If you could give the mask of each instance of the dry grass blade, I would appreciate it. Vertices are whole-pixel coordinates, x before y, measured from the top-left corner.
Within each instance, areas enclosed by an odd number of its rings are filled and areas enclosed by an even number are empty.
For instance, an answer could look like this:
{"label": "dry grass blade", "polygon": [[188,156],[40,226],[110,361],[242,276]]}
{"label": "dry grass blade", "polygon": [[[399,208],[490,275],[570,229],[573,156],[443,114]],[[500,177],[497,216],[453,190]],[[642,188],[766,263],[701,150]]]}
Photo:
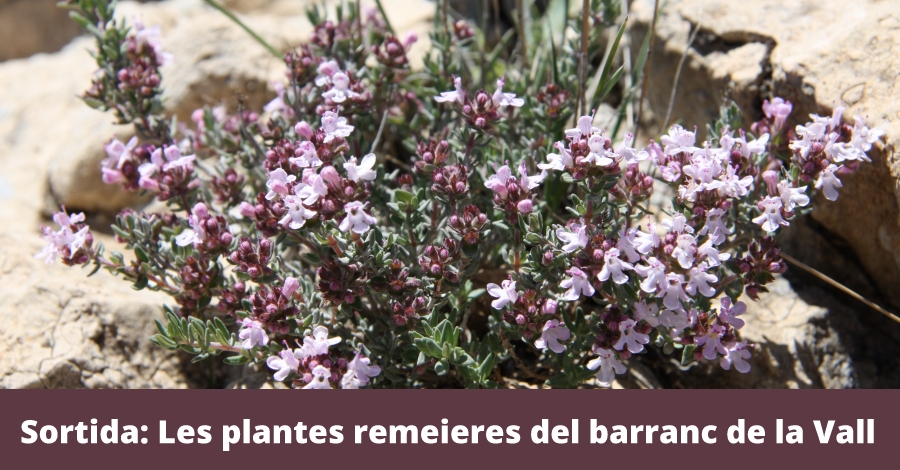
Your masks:
{"label": "dry grass blade", "polygon": [[643,75],[642,80],[641,93],[639,98],[637,111],[634,124],[634,140],[637,142],[642,117],[643,103],[646,97],[649,74],[651,69],[652,57],[652,52],[655,45],[655,32],[657,20],[659,12],[659,0],[655,0],[654,5],[654,10],[650,29],[648,33],[649,37],[649,42],[646,61],[643,68],[646,70]]}
{"label": "dry grass blade", "polygon": [[780,256],[795,266],[800,268],[865,304],[874,310],[888,317],[894,321],[900,324],[900,317],[885,309],[845,286],[824,274],[800,261],[795,258],[782,252]]}
{"label": "dry grass blade", "polygon": [[674,103],[677,93],[677,89],[683,65],[689,51],[698,34],[702,27],[703,21],[703,1],[700,4],[700,11],[698,23],[696,27],[689,38],[676,70],[675,77],[673,81],[672,90],[669,101],[666,116],[664,121],[663,130],[667,129]]}

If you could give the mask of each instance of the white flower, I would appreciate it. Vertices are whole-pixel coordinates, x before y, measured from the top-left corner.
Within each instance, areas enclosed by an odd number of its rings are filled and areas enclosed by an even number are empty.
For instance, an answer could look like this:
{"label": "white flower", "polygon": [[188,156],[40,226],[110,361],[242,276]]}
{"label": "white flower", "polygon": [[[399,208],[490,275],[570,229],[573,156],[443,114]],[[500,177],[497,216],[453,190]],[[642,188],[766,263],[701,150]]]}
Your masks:
{"label": "white flower", "polygon": [[336,112],[330,111],[326,111],[321,118],[322,128],[326,134],[324,139],[324,143],[327,144],[337,137],[348,137],[353,132],[354,127],[347,124],[346,118],[339,116]]}
{"label": "white flower", "polygon": [[676,245],[671,254],[673,258],[677,259],[681,267],[687,269],[693,265],[695,249],[695,237],[687,233],[683,233],[676,238]]}
{"label": "white flower", "polygon": [[352,201],[344,204],[345,217],[341,222],[339,226],[340,230],[345,233],[352,230],[355,233],[362,234],[368,231],[371,225],[377,223],[376,219],[364,211],[366,204],[356,201]]}
{"label": "white flower", "polygon": [[667,135],[661,137],[661,143],[665,146],[664,151],[666,155],[672,155],[683,152],[687,152],[692,153],[696,148],[694,144],[696,140],[696,136],[694,132],[690,132],[684,129],[679,125],[673,125],[669,130]]}
{"label": "white flower", "polygon": [[591,370],[598,370],[596,377],[599,384],[604,387],[610,387],[617,373],[620,375],[626,373],[626,367],[616,357],[614,352],[607,349],[595,347],[594,352],[599,356],[588,362],[586,367]]}
{"label": "white flower", "polygon": [[633,320],[629,319],[619,323],[620,338],[613,347],[617,350],[621,350],[627,346],[628,350],[633,353],[638,353],[644,350],[644,345],[649,343],[649,336],[635,331],[634,327],[637,323]]}
{"label": "white flower", "polygon": [[695,344],[699,347],[703,345],[703,357],[708,360],[712,360],[716,358],[718,353],[725,355],[729,354],[721,341],[722,337],[726,331],[725,328],[717,324],[710,327],[707,331],[705,335],[694,337]]}
{"label": "white flower", "polygon": [[508,165],[504,165],[497,169],[495,174],[489,176],[484,186],[498,194],[501,198],[505,198],[508,194],[507,183],[511,176],[511,170]]}
{"label": "white flower", "polygon": [[543,181],[546,175],[545,170],[541,174],[529,176],[527,173],[527,169],[524,160],[519,167],[519,175],[520,173],[519,183],[520,187],[526,192],[530,191],[538,187]]}
{"label": "white flower", "polygon": [[781,226],[789,226],[788,222],[784,220],[781,214],[782,204],[782,200],[777,197],[766,196],[758,205],[764,213],[753,219],[753,222],[761,226],[764,231],[769,232],[775,232]]}
{"label": "white flower", "polygon": [[357,353],[352,361],[348,362],[347,371],[342,378],[341,385],[343,389],[357,389],[367,384],[370,378],[380,375],[381,369],[378,365],[370,366],[370,359]]}
{"label": "white flower", "polygon": [[268,342],[268,337],[266,332],[263,328],[262,323],[258,321],[248,318],[242,319],[242,328],[239,332],[239,338],[244,340],[241,345],[245,349],[250,349],[256,346],[265,346]]}
{"label": "white flower", "polygon": [[634,263],[640,260],[640,256],[635,248],[637,233],[638,232],[636,228],[630,228],[626,231],[625,229],[618,231],[619,238],[617,243],[617,247],[621,254],[623,254],[629,263]]}
{"label": "white flower", "polygon": [[336,73],[340,71],[340,66],[336,61],[330,60],[319,65],[317,69],[318,76],[315,81],[316,86],[321,88],[331,83],[331,77]]}
{"label": "white flower", "polygon": [[492,100],[495,107],[506,106],[520,107],[524,105],[525,101],[521,98],[517,98],[515,94],[511,93],[503,93],[504,79],[501,78],[497,80],[497,89],[492,97]]}
{"label": "white flower", "polygon": [[549,321],[544,324],[541,337],[534,342],[535,347],[542,350],[548,348],[555,353],[560,354],[566,350],[566,346],[558,342],[565,341],[571,337],[571,333],[567,327],[561,325],[559,321],[554,319]]}
{"label": "white flower", "polygon": [[556,231],[557,238],[566,244],[562,246],[562,250],[568,253],[572,253],[579,249],[584,249],[589,241],[583,225],[575,223],[571,225],[571,231],[567,230],[564,228],[558,228]]}
{"label": "white flower", "polygon": [[649,293],[654,293],[661,289],[665,289],[667,285],[666,276],[666,267],[661,261],[654,257],[647,259],[648,266],[640,265],[636,265],[634,269],[640,276],[646,278],[640,284],[642,291]]}
{"label": "white flower", "polygon": [[342,103],[348,99],[358,98],[359,94],[349,89],[350,79],[344,72],[336,72],[331,78],[332,84],[332,88],[322,94],[322,98],[329,99],[335,103]]}
{"label": "white flower", "polygon": [[273,376],[276,381],[282,381],[292,372],[297,372],[299,365],[299,359],[302,359],[303,355],[300,349],[293,351],[289,349],[284,349],[279,354],[279,356],[271,356],[267,359],[266,363],[269,368],[277,371]]}
{"label": "white flower", "polygon": [[752,154],[760,154],[765,151],[769,136],[768,132],[764,134],[757,139],[749,142],[746,141],[746,136],[742,133],[741,137],[735,140],[740,143],[741,143],[740,152],[743,157],[748,158]]}
{"label": "white flower", "polygon": [[649,159],[650,156],[648,152],[644,150],[638,151],[636,149],[629,147],[634,138],[633,134],[629,133],[616,149],[616,154],[621,155],[626,163],[635,163]]}
{"label": "white flower", "polygon": [[496,300],[493,300],[491,304],[493,308],[498,310],[503,309],[508,303],[515,303],[518,297],[516,289],[516,282],[511,280],[502,281],[501,286],[490,282],[487,286],[487,291],[492,297],[496,297]]}
{"label": "white flower", "polygon": [[828,200],[833,201],[837,200],[838,196],[837,188],[841,188],[843,183],[835,176],[835,172],[841,167],[831,164],[824,170],[822,172],[817,180],[815,185],[816,189],[821,189]]}
{"label": "white flower", "polygon": [[633,304],[634,310],[634,316],[637,321],[646,321],[651,327],[655,327],[659,324],[659,320],[657,316],[658,308],[657,303],[652,303],[649,305],[644,301]]}
{"label": "white flower", "polygon": [[328,338],[328,329],[323,326],[317,326],[313,331],[312,335],[304,337],[304,344],[302,348],[304,354],[308,357],[312,357],[327,354],[330,346],[340,343],[342,339],[340,337]]}
{"label": "white flower", "polygon": [[616,155],[611,152],[608,152],[605,148],[606,139],[602,137],[598,132],[590,136],[588,140],[588,144],[590,151],[589,155],[582,160],[586,163],[592,163],[596,166],[601,167],[606,167],[615,163],[615,160],[609,157],[609,155]]}
{"label": "white flower", "polygon": [[691,315],[682,308],[679,308],[674,310],[666,310],[662,311],[659,318],[662,325],[668,328],[672,329],[672,335],[674,336],[681,333],[684,329],[693,325],[696,316]]}
{"label": "white flower", "polygon": [[574,161],[570,152],[558,141],[555,145],[560,152],[559,154],[548,154],[547,159],[548,163],[542,163],[537,165],[539,169],[546,170],[553,170],[564,171],[568,168],[574,166]]}
{"label": "white flower", "polygon": [[685,289],[687,293],[693,296],[698,292],[706,297],[711,297],[715,294],[715,290],[708,283],[714,283],[718,281],[718,277],[712,274],[706,272],[708,268],[707,264],[704,262],[690,269],[688,274],[689,280]]}
{"label": "white flower", "polygon": [[732,198],[740,198],[745,196],[748,192],[748,188],[753,182],[753,177],[749,175],[739,179],[735,171],[734,167],[728,166],[725,173],[719,179],[724,183],[718,190],[719,196],[726,196]]}
{"label": "white flower", "polygon": [[329,380],[331,374],[330,370],[318,364],[312,371],[313,379],[302,389],[332,389]]}
{"label": "white flower", "polygon": [[373,181],[377,177],[377,172],[373,169],[376,162],[376,156],[370,153],[363,158],[361,163],[357,164],[357,159],[353,157],[343,164],[343,168],[347,171],[349,180],[357,183],[361,180]]}
{"label": "white flower", "polygon": [[725,211],[719,208],[714,208],[706,211],[706,222],[702,228],[698,231],[698,235],[704,235],[709,234],[713,244],[717,245],[725,241],[727,235],[732,233],[723,222],[722,217],[725,213]]}
{"label": "white flower", "polygon": [[269,190],[265,197],[270,201],[274,199],[279,195],[284,196],[289,194],[289,185],[293,183],[296,179],[296,175],[289,175],[281,168],[277,168],[277,169],[269,173],[266,185]]}
{"label": "white flower", "polygon": [[439,96],[434,97],[435,101],[443,103],[444,102],[449,102],[456,101],[458,104],[463,105],[465,100],[465,91],[463,90],[460,77],[454,77],[454,83],[455,91],[442,92]]}
{"label": "white flower", "polygon": [[807,186],[804,186],[800,188],[793,188],[787,180],[778,183],[777,187],[784,207],[786,211],[793,211],[796,206],[805,207],[809,202],[809,198],[805,193]]}
{"label": "white flower", "polygon": [[631,270],[634,268],[632,264],[619,259],[620,251],[615,248],[610,248],[604,255],[604,266],[598,274],[598,280],[606,282],[611,276],[615,284],[624,284],[629,280],[628,275],[624,273],[624,270]]}
{"label": "white flower", "polygon": [[582,137],[588,138],[592,134],[601,132],[600,129],[592,126],[593,116],[581,116],[578,120],[575,128],[569,129],[564,132],[570,140]]}
{"label": "white flower", "polygon": [[744,302],[740,301],[733,304],[730,298],[726,296],[720,300],[721,306],[718,316],[719,319],[738,330],[746,324],[742,319],[736,317],[747,312],[747,307]]}
{"label": "white flower", "polygon": [[595,289],[591,284],[586,274],[578,268],[573,267],[566,271],[571,277],[560,282],[560,287],[568,289],[560,300],[574,301],[579,299],[582,294],[590,298],[595,293]]}
{"label": "white flower", "polygon": [[666,219],[662,222],[662,226],[668,231],[673,232],[677,234],[686,233],[692,233],[694,232],[693,228],[686,223],[686,219],[684,215],[680,213],[676,213],[671,219]]}
{"label": "white flower", "polygon": [[690,300],[683,289],[684,281],[684,276],[680,274],[670,273],[666,275],[667,286],[656,297],[663,297],[663,303],[666,308],[670,310],[681,308],[681,302],[687,302]]}
{"label": "white flower", "polygon": [[740,373],[748,373],[751,369],[750,364],[745,361],[751,358],[751,354],[747,347],[746,341],[730,343],[726,349],[726,354],[720,359],[720,366],[726,370],[730,370],[732,363],[735,367]]}
{"label": "white flower", "polygon": [[636,231],[634,243],[635,248],[639,253],[646,254],[650,253],[650,251],[658,247],[661,241],[659,237],[656,233],[656,224],[650,223],[648,227],[648,232],[646,233],[640,231]]}
{"label": "white flower", "polygon": [[[697,253],[700,257],[705,259],[709,266],[714,267],[719,266],[724,261],[730,259],[731,255],[730,253],[720,253],[718,249],[713,245],[716,240],[716,231],[708,237],[706,242],[698,247]],[[720,237],[723,242],[725,237]]]}
{"label": "white flower", "polygon": [[317,213],[304,207],[301,196],[295,195],[289,195],[284,198],[284,203],[287,213],[279,222],[282,225],[290,227],[292,229],[297,230],[303,227],[306,221],[316,216]]}
{"label": "white flower", "polygon": [[314,144],[309,141],[304,141],[299,144],[295,150],[295,154],[299,154],[299,156],[289,158],[290,162],[302,168],[319,167],[324,163],[319,158],[317,150]]}
{"label": "white flower", "polygon": [[323,178],[319,175],[313,174],[307,178],[308,183],[300,183],[295,189],[297,196],[301,198],[306,205],[313,205],[319,198],[327,195],[328,189]]}

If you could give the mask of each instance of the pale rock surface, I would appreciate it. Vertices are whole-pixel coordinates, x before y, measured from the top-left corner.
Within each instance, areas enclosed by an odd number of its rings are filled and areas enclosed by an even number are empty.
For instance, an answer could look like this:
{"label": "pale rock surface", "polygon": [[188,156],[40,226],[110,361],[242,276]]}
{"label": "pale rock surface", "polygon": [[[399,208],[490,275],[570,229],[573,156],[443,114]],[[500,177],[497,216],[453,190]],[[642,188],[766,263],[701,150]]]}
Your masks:
{"label": "pale rock surface", "polygon": [[[896,308],[900,303],[900,213],[900,165],[895,154],[900,133],[900,13],[894,0],[868,0],[850,4],[837,0],[823,0],[736,2],[724,0],[689,0],[663,4],[657,25],[657,39],[647,101],[651,111],[653,135],[662,127],[670,97],[675,69],[688,43],[690,31],[701,24],[700,32],[687,53],[670,122],[699,126],[703,136],[706,123],[717,116],[719,105],[732,98],[743,109],[746,124],[760,117],[762,99],[780,95],[795,104],[790,126],[806,122],[809,113],[829,114],[835,105],[846,106],[845,119],[852,124],[856,115],[867,116],[867,124],[885,129],[885,141],[876,145],[871,154],[874,163],[862,165],[859,173],[843,178],[844,187],[837,203],[818,203],[812,217],[828,231],[847,241],[855,259],[847,264],[861,265],[881,292]],[[632,8],[635,20],[633,39],[640,42],[650,25],[654,0],[637,0]]]}

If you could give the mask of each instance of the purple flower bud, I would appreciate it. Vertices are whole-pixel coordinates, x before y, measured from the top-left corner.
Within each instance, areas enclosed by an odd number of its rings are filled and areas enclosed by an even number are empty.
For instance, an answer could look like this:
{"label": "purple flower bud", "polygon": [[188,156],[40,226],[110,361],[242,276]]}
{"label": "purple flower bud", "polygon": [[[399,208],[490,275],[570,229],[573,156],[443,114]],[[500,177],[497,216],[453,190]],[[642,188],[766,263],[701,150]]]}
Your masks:
{"label": "purple flower bud", "polygon": [[779,194],[777,186],[779,181],[778,175],[777,171],[769,170],[762,173],[762,177],[766,183],[768,193],[771,197]]}
{"label": "purple flower bud", "polygon": [[284,285],[282,288],[282,295],[286,297],[290,297],[300,288],[299,283],[297,279],[293,277],[289,277],[285,279]]}
{"label": "purple flower bud", "polygon": [[520,213],[526,214],[532,212],[533,208],[533,202],[529,199],[524,199],[517,204],[517,207]]}
{"label": "purple flower bud", "polygon": [[557,310],[558,305],[557,301],[550,299],[546,299],[542,308],[542,313],[549,315],[555,314]]}
{"label": "purple flower bud", "polygon": [[295,125],[295,132],[300,136],[309,141],[313,135],[313,132],[309,124],[305,121],[301,121]]}
{"label": "purple flower bud", "polygon": [[478,116],[480,117],[476,118],[474,123],[476,127],[482,128],[486,126],[486,122],[485,118]]}
{"label": "purple flower bud", "polygon": [[555,257],[554,256],[552,252],[548,250],[544,253],[542,258],[542,262],[544,266],[547,266],[552,263]]}
{"label": "purple flower bud", "polygon": [[523,325],[527,322],[527,318],[524,315],[520,314],[516,316],[515,320],[518,325]]}
{"label": "purple flower bud", "polygon": [[256,213],[256,209],[250,204],[246,202],[241,202],[239,209],[241,215],[248,218],[255,218]]}
{"label": "purple flower bud", "polygon": [[221,234],[219,238],[219,242],[223,245],[228,246],[233,242],[233,237],[231,233],[229,232],[225,232]]}

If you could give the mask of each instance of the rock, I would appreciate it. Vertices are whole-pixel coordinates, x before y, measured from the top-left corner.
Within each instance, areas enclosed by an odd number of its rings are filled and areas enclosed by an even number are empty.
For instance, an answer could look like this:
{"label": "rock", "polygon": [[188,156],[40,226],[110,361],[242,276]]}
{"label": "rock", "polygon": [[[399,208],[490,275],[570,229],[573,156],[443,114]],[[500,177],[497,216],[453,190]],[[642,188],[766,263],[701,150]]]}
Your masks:
{"label": "rock", "polygon": [[58,0],[0,0],[0,62],[12,59],[27,57],[37,53],[57,51],[81,32],[77,24],[70,20],[67,11],[57,8]]}
{"label": "rock", "polygon": [[84,270],[56,265],[46,265],[34,259],[32,254],[40,250],[40,242],[35,236],[28,239],[11,239],[7,233],[0,236],[0,320],[4,325],[5,340],[0,346],[0,388],[185,388],[189,382],[182,372],[181,360],[175,355],[149,342],[148,338],[156,332],[154,320],[163,318],[160,307],[165,300],[164,296],[147,292],[134,292],[124,282],[97,277],[87,278]]}
{"label": "rock", "polygon": [[264,372],[252,373],[234,381],[225,387],[227,389],[288,389],[288,386],[281,382],[275,382],[270,373]]}
{"label": "rock", "polygon": [[[649,124],[653,135],[662,129],[675,72],[693,28],[701,24],[700,32],[687,52],[670,121],[700,126],[702,136],[705,132],[704,125],[718,114],[718,108],[727,98],[735,101],[743,110],[746,124],[762,116],[759,109],[763,99],[775,95],[791,100],[795,107],[790,125],[806,122],[809,113],[830,114],[834,105],[846,106],[845,119],[852,123],[855,115],[868,116],[867,124],[885,129],[885,139],[871,151],[872,163],[862,165],[858,173],[843,178],[844,187],[837,202],[818,201],[812,216],[825,229],[846,240],[857,265],[847,264],[847,269],[863,268],[893,306],[900,307],[900,245],[900,166],[894,156],[900,134],[900,102],[896,99],[900,78],[900,14],[891,2],[868,0],[849,8],[838,0],[801,0],[788,5],[775,0],[741,3],[718,0],[692,0],[664,5],[659,16],[646,105],[651,109]],[[653,0],[638,0],[631,6],[635,24],[631,34],[633,42],[642,40],[652,18]]]}

